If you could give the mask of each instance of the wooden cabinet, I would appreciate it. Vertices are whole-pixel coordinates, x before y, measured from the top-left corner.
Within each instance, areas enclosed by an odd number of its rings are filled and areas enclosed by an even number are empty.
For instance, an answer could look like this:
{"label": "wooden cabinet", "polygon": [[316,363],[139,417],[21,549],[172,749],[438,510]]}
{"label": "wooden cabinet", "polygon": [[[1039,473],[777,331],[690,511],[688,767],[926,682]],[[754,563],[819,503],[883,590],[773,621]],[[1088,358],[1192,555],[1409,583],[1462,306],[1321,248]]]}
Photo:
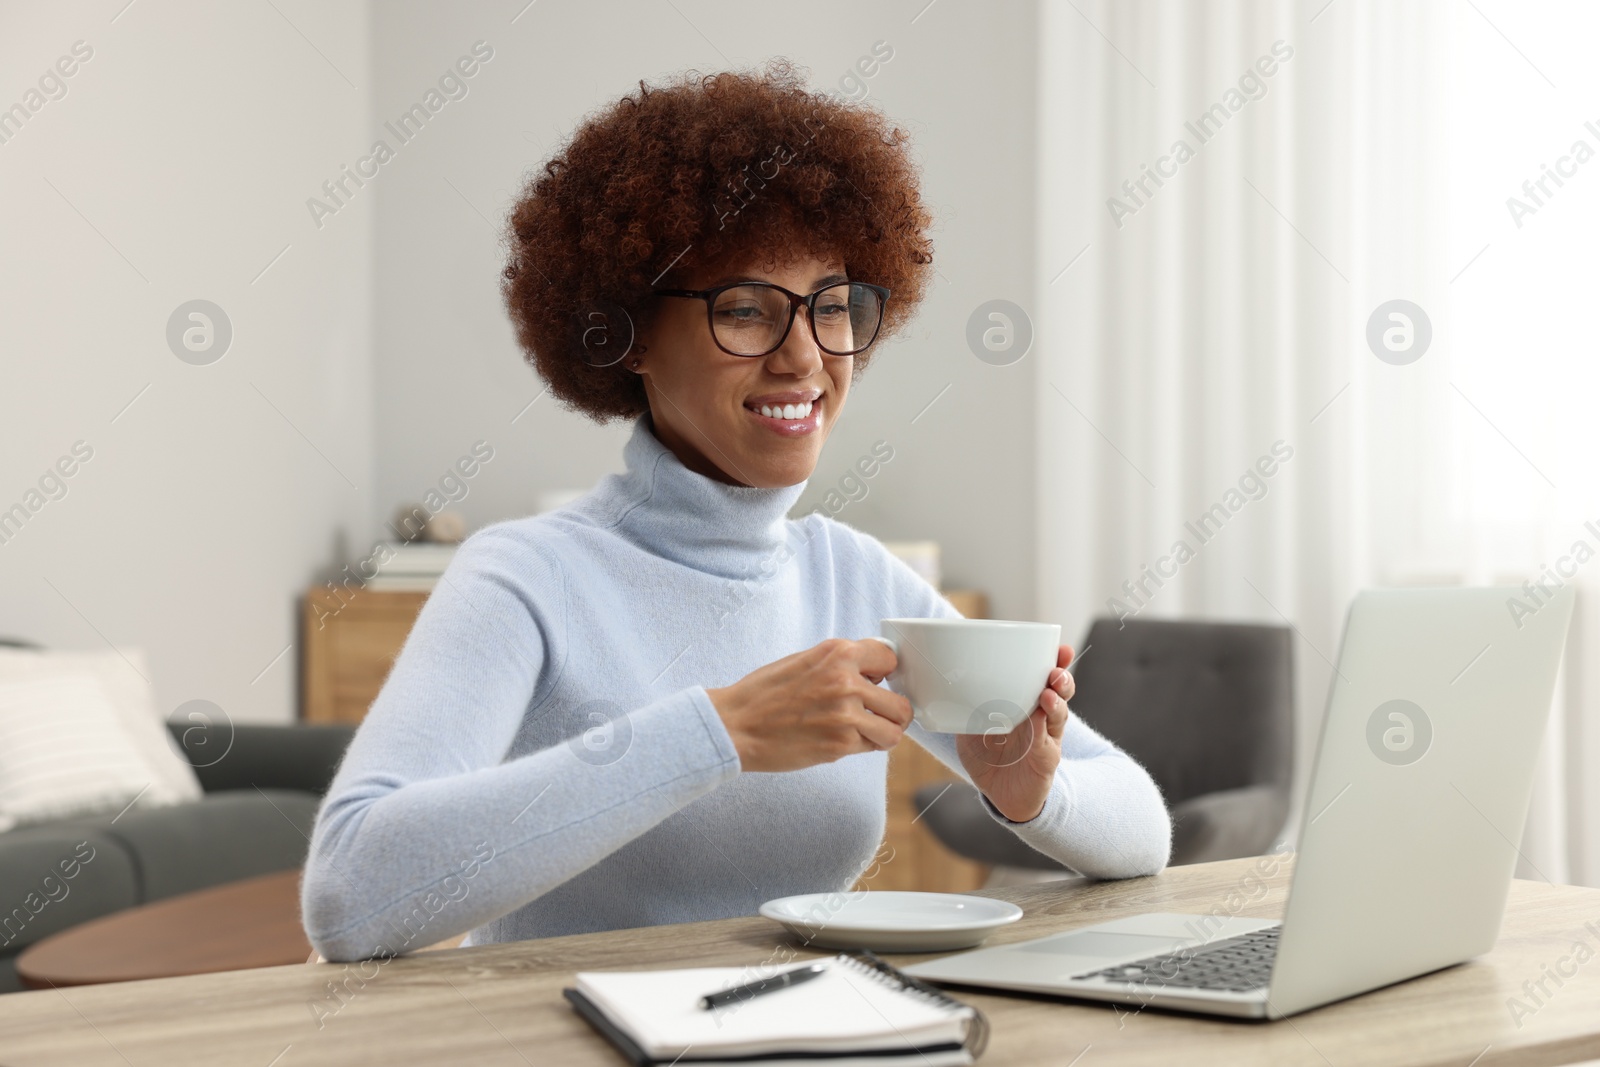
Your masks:
{"label": "wooden cabinet", "polygon": [[968,618],[979,619],[988,618],[988,599],[984,592],[976,590],[944,590],[943,594],[946,600],[963,615]]}
{"label": "wooden cabinet", "polygon": [[359,724],[381,687],[429,593],[425,592],[357,590],[337,593],[321,585],[306,594],[303,611],[302,717],[306,722]]}
{"label": "wooden cabinet", "polygon": [[[424,592],[360,590],[336,592],[319,585],[306,594],[303,607],[302,718],[309,722],[359,724],[379,691],[428,594]],[[913,743],[898,745],[889,755],[887,837],[860,888],[959,892],[981,887],[988,873],[986,866],[963,859],[943,847],[919,820],[911,796],[921,785],[955,778],[941,762]],[[945,595],[965,616],[979,618],[987,616],[987,598],[978,591],[948,591]]]}

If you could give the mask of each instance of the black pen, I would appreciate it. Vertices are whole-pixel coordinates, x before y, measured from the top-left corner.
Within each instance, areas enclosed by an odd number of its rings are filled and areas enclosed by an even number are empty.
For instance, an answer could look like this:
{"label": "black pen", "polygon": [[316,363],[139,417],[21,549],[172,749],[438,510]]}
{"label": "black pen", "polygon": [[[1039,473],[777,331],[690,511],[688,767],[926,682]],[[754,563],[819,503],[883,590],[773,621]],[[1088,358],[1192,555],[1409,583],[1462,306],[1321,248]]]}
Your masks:
{"label": "black pen", "polygon": [[824,964],[818,963],[807,967],[792,969],[771,977],[703,996],[701,1000],[702,1007],[707,1010],[793,986],[820,976],[826,969]]}

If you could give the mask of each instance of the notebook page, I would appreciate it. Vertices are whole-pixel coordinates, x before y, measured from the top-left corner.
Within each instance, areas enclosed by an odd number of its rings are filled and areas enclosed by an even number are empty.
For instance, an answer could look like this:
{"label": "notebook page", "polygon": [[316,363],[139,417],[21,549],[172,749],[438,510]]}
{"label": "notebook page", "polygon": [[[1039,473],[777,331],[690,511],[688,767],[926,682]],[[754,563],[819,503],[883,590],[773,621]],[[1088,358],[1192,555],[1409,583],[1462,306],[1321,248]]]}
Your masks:
{"label": "notebook page", "polygon": [[967,1015],[898,989],[876,977],[840,961],[826,960],[827,971],[817,979],[710,1011],[700,1006],[700,997],[760,977],[747,968],[704,968],[649,972],[580,972],[576,986],[654,1057],[669,1059],[691,1048],[698,1055],[740,1055],[780,1049],[859,1050],[937,1045],[962,1041]]}

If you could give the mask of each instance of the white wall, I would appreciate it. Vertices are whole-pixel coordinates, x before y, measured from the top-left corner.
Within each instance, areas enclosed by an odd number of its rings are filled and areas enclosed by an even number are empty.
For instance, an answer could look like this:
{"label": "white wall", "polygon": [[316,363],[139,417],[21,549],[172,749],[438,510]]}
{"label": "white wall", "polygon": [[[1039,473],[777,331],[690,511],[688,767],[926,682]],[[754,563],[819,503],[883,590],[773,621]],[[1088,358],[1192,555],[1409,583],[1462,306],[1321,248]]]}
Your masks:
{"label": "white wall", "polygon": [[[626,426],[597,427],[544,398],[511,423],[542,387],[516,347],[498,296],[499,228],[521,184],[586,114],[637,87],[637,82],[691,67],[706,71],[753,65],[779,53],[809,68],[818,88],[830,88],[881,39],[895,55],[868,84],[871,99],[910,130],[925,170],[924,194],[940,217],[934,258],[940,275],[907,335],[880,351],[855,391],[798,509],[806,512],[880,438],[891,442],[896,457],[838,517],[886,539],[938,539],[951,583],[987,588],[1002,616],[1027,617],[1033,612],[1032,363],[994,367],[976,360],[964,341],[967,317],[979,303],[998,296],[1031,305],[1034,5],[944,1],[920,14],[927,0],[877,5],[827,3],[800,8],[709,2],[647,4],[542,0],[519,16],[520,1],[488,4],[385,3],[374,7],[375,106],[381,118],[402,111],[479,38],[495,49],[465,98],[448,104],[384,176],[377,191],[376,321],[377,479],[380,523],[402,499],[419,498],[476,439],[492,442],[497,452],[458,506],[472,526],[531,511],[540,492],[587,485],[619,465]],[[952,388],[913,425],[911,421],[948,384]]]}
{"label": "white wall", "polygon": [[[46,501],[0,549],[0,632],[63,648],[143,648],[163,712],[195,698],[213,701],[236,720],[283,720],[294,713],[297,660],[294,650],[296,597],[371,521],[369,205],[314,228],[303,201],[368,139],[368,39],[364,6],[281,0],[268,4],[110,3],[9,4],[0,17],[0,108],[9,108],[80,39],[93,53],[0,149],[0,510],[24,503],[48,467],[82,439],[94,454],[66,483],[66,496]],[[166,344],[167,320],[177,306],[196,297],[216,302],[233,323],[231,347],[206,367],[180,361]]]}

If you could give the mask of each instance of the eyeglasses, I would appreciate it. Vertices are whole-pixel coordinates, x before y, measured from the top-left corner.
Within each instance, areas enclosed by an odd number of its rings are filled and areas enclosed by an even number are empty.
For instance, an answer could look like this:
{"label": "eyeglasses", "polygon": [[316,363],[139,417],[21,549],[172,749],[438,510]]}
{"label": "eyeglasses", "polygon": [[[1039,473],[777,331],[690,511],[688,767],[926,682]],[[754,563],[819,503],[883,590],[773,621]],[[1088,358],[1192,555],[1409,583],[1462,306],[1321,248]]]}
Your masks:
{"label": "eyeglasses", "polygon": [[785,342],[799,308],[805,306],[814,340],[823,352],[844,357],[864,351],[876,340],[890,289],[861,282],[837,283],[804,297],[769,282],[738,282],[702,290],[656,289],[653,295],[701,299],[706,303],[711,332],[719,349],[732,355],[758,358],[776,351]]}

